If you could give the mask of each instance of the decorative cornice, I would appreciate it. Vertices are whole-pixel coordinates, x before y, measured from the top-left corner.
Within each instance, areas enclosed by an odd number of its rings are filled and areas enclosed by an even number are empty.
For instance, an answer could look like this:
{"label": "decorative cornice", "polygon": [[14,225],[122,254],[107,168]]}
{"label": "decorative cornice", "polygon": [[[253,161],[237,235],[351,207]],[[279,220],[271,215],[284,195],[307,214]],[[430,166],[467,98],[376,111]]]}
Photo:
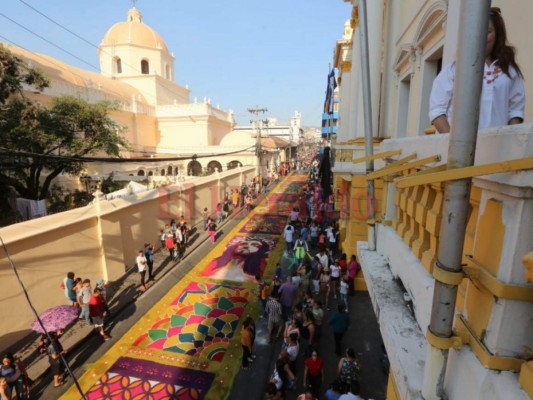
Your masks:
{"label": "decorative cornice", "polygon": [[358,10],[358,6],[356,6],[352,8],[351,18],[350,22],[352,29],[354,29],[358,26],[359,22]]}
{"label": "decorative cornice", "polygon": [[352,66],[352,61],[343,61],[341,65],[341,69],[343,73],[346,72],[351,72]]}

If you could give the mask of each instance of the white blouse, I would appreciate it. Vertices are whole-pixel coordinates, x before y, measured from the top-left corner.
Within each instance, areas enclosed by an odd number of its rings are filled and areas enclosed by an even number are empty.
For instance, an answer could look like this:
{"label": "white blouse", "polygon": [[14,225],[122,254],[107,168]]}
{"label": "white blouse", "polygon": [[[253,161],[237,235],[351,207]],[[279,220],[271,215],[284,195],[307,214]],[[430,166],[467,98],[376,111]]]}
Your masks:
{"label": "white blouse", "polygon": [[[485,63],[484,76],[480,104],[479,129],[491,127],[508,125],[509,121],[514,117],[524,119],[525,99],[525,93],[523,80],[514,68],[510,66],[509,71],[511,78],[496,66],[497,59],[488,67]],[[434,80],[430,97],[429,114],[430,122],[442,115],[446,116],[451,127],[452,119],[452,103],[455,72],[455,61],[445,67]]]}

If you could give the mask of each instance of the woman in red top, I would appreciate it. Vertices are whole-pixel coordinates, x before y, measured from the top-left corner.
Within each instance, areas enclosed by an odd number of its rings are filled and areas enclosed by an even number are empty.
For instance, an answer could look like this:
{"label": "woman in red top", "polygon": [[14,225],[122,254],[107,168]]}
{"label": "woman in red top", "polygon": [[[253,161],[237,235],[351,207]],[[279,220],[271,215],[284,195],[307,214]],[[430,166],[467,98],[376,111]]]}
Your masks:
{"label": "woman in red top", "polygon": [[341,268],[341,274],[344,275],[347,273],[347,258],[346,253],[342,253],[342,254],[339,260],[339,265]]}
{"label": "woman in red top", "polygon": [[109,335],[105,331],[103,327],[104,322],[103,319],[104,310],[103,301],[101,295],[101,288],[96,287],[94,291],[92,296],[89,301],[89,310],[90,316],[96,329],[102,337],[106,341],[110,339]]}
{"label": "woman in red top", "polygon": [[303,379],[304,387],[310,387],[314,395],[318,397],[320,393],[320,389],[324,376],[324,361],[318,355],[317,350],[313,350],[310,357],[307,358],[305,362],[304,377]]}

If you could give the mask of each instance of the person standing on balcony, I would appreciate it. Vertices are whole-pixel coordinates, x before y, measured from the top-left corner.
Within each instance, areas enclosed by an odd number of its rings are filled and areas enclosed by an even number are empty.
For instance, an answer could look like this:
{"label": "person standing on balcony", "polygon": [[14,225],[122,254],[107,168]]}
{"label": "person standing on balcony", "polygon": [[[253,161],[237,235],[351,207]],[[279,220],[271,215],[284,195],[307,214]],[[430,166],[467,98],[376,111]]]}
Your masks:
{"label": "person standing on balcony", "polygon": [[[491,8],[485,53],[485,64],[481,97],[480,102],[479,129],[491,127],[518,124],[524,122],[525,94],[522,73],[515,59],[515,48],[508,43],[505,24],[499,8]],[[456,69],[455,62],[444,67],[434,81],[430,97],[430,107],[429,116],[432,123],[439,133],[449,133],[452,119],[452,109],[453,89]]]}

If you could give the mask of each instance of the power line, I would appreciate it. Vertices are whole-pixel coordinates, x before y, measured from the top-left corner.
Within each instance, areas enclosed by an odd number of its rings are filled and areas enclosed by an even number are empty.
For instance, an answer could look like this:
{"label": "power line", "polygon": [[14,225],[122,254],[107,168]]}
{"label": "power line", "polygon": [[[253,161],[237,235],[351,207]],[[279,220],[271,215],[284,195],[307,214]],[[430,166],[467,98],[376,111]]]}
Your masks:
{"label": "power line", "polygon": [[57,26],[65,30],[81,40],[90,45],[96,48],[98,48],[98,47],[86,39],[67,28],[50,17],[49,17],[23,0],[19,0],[19,1],[28,7],[48,20]]}
{"label": "power line", "polygon": [[[0,235],[0,242],[6,256],[18,282],[21,287],[27,302],[30,308],[35,316],[37,321],[50,343],[53,344],[54,342],[50,334],[44,325],[31,300],[23,282],[20,277],[16,266],[12,259],[7,247],[3,240],[3,239]],[[61,361],[64,365],[68,373],[73,380],[82,398],[82,399],[86,400],[86,397],[76,377],[73,373],[61,351],[59,354]],[[18,396],[18,390],[17,393]]]}
{"label": "power line", "polygon": [[[19,1],[57,26],[63,29],[77,38],[99,50],[99,46],[86,39],[80,35],[74,32],[70,29],[61,24],[29,4],[22,0]],[[178,93],[156,81],[157,85],[177,96],[182,95]],[[142,74],[142,71],[136,67],[124,61],[123,64],[129,67],[138,73]],[[104,53],[112,57],[114,56],[113,54],[104,49],[100,49]],[[147,95],[156,100],[157,100],[157,97],[148,93],[143,93],[143,95]]]}
{"label": "power line", "polygon": [[179,161],[191,159],[217,157],[240,153],[247,151],[255,147],[256,146],[249,146],[251,147],[230,152],[198,155],[192,155],[176,157],[154,158],[131,158],[125,159],[121,158],[99,157],[89,157],[67,156],[48,154],[43,154],[21,151],[14,151],[0,146],[0,155],[16,156],[38,158],[43,159],[64,161],[90,163],[96,162],[119,163],[151,163],[175,161]]}
{"label": "power line", "polygon": [[[82,76],[71,70],[67,70],[64,66],[53,61],[54,59],[50,57],[48,58],[38,53],[32,51],[2,35],[0,35],[0,38],[7,42],[24,50],[43,60],[52,64],[63,70],[64,70],[78,77],[82,80],[85,80],[85,77]],[[125,98],[121,94],[110,89],[106,89],[111,93],[115,95],[115,96],[121,100]]]}
{"label": "power line", "polygon": [[40,35],[28,28],[12,19],[4,14],[0,12],[0,16],[1,16],[15,24],[23,29],[39,38],[60,50],[82,62],[88,65],[97,71],[99,71],[99,68],[79,57],[67,50]]}

